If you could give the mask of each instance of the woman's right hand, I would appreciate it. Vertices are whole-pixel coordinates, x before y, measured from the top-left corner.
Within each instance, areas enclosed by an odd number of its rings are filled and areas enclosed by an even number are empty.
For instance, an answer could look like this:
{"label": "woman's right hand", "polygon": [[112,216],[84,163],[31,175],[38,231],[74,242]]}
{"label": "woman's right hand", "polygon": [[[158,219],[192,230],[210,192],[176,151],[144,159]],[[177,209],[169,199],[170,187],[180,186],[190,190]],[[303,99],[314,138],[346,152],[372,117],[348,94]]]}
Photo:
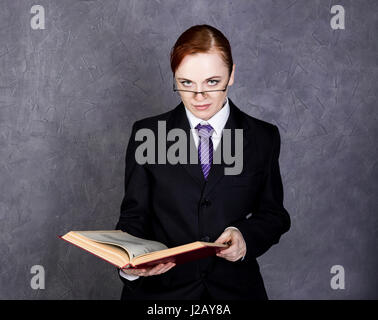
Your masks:
{"label": "woman's right hand", "polygon": [[122,269],[123,272],[130,275],[139,276],[150,276],[162,274],[166,272],[172,268],[177,264],[170,262],[164,264],[162,263],[157,265],[153,267],[140,269]]}

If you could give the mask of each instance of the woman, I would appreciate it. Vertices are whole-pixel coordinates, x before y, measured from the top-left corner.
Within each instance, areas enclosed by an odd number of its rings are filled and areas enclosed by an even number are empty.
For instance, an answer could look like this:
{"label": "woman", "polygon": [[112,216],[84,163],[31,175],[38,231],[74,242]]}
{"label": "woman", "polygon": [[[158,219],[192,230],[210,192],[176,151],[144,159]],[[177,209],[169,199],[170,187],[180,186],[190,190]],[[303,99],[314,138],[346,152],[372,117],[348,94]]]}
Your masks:
{"label": "woman", "polygon": [[[182,102],[171,111],[141,120],[134,123],[126,154],[125,193],[121,206],[121,214],[116,228],[142,238],[157,240],[171,247],[199,240],[222,243],[231,241],[231,245],[215,256],[176,266],[172,263],[161,264],[149,269],[135,270],[120,270],[121,279],[125,283],[121,299],[268,299],[256,259],[279,241],[280,236],[290,229],[290,218],[283,204],[283,191],[278,159],[280,150],[280,135],[276,126],[245,114],[227,97],[228,89],[234,82],[235,65],[233,61],[229,42],[219,30],[208,25],[197,25],[188,29],[179,37],[171,51],[171,66],[173,74],[174,88],[180,95]],[[164,123],[167,132],[172,129],[181,129],[185,131],[189,141],[194,142],[199,162],[161,163],[152,162],[141,164],[137,160],[136,153],[139,143],[135,138],[139,129],[148,129],[159,137],[159,125]],[[224,174],[228,164],[224,159],[224,151],[237,149],[239,143],[235,134],[236,129],[242,129],[242,171],[238,174]],[[224,129],[230,129],[233,139],[222,139]],[[221,163],[214,162],[217,153],[223,155]],[[188,144],[187,155],[194,150]],[[166,141],[166,151],[172,143]]]}

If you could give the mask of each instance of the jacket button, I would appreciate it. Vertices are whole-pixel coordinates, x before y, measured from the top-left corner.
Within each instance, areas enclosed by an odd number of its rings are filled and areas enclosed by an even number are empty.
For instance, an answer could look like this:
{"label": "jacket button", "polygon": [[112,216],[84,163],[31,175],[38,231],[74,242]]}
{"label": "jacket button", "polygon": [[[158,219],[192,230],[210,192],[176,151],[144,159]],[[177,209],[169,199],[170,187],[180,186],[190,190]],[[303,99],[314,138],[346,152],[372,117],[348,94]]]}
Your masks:
{"label": "jacket button", "polygon": [[211,203],[208,199],[204,199],[201,204],[203,204],[201,205],[207,207],[211,205]]}

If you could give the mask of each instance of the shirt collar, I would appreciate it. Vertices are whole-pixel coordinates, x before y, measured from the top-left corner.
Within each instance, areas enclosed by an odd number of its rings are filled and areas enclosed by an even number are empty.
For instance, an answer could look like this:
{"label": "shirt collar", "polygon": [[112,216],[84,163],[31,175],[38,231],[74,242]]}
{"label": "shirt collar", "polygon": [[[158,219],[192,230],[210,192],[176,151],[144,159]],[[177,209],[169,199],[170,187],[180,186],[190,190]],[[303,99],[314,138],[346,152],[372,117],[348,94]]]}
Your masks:
{"label": "shirt collar", "polygon": [[213,128],[215,132],[216,135],[219,135],[222,131],[227,121],[230,111],[230,109],[228,97],[226,97],[226,102],[222,108],[208,120],[206,121],[197,117],[190,111],[185,107],[186,114],[188,119],[190,123],[191,128],[194,129],[199,123],[204,124],[210,124]]}

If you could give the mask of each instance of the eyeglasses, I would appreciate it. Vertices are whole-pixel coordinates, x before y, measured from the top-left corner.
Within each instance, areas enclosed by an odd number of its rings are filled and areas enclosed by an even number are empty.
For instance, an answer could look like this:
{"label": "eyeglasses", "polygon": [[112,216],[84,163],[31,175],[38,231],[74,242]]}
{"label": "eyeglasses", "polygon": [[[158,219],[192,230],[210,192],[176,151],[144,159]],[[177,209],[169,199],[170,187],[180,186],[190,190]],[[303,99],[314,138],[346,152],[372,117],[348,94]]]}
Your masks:
{"label": "eyeglasses", "polygon": [[189,97],[193,95],[196,96],[196,94],[202,94],[203,96],[209,94],[211,95],[216,94],[219,92],[225,92],[228,86],[228,85],[230,78],[229,76],[226,87],[223,89],[212,90],[198,91],[187,90],[177,89],[175,86],[175,78],[173,75],[173,91],[176,92],[180,92],[181,94]]}

